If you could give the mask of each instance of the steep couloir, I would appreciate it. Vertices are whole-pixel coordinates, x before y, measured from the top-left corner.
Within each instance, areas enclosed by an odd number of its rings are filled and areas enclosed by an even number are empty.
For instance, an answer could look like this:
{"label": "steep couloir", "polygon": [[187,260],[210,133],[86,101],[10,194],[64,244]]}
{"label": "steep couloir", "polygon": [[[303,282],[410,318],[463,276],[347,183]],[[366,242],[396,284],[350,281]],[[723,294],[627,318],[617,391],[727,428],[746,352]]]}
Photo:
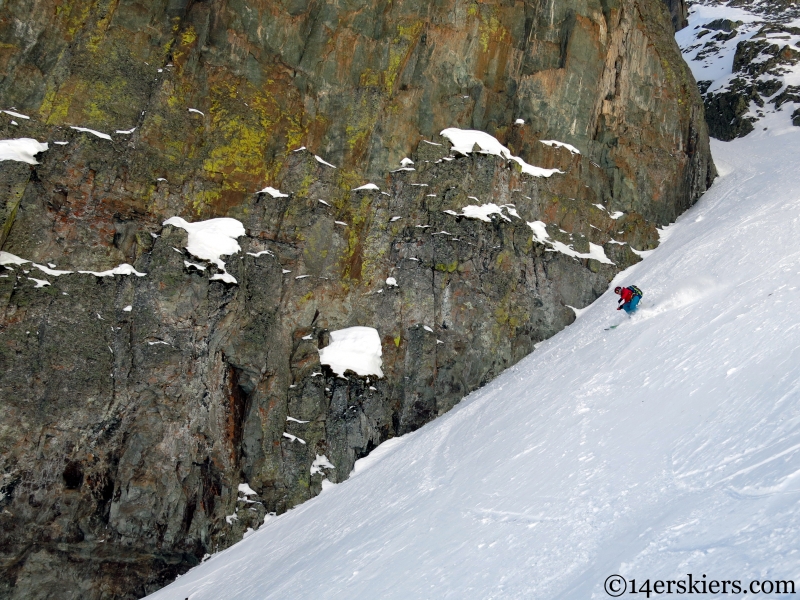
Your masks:
{"label": "steep couloir", "polygon": [[[440,2],[170,1],[16,1],[3,4],[0,25],[0,138],[32,138],[49,146],[32,161],[0,161],[2,200],[0,243],[0,375],[2,483],[0,498],[0,598],[134,598],[153,590],[264,521],[319,493],[323,480],[343,482],[355,462],[384,440],[420,428],[574,320],[576,311],[601,295],[614,275],[659,243],[656,227],[671,222],[703,193],[714,177],[701,98],[674,42],[671,15],[661,0]],[[334,332],[353,326],[374,328],[380,340],[380,373],[337,372],[319,361]],[[205,239],[228,249],[215,258],[199,249],[176,216],[191,224],[227,216]]]}

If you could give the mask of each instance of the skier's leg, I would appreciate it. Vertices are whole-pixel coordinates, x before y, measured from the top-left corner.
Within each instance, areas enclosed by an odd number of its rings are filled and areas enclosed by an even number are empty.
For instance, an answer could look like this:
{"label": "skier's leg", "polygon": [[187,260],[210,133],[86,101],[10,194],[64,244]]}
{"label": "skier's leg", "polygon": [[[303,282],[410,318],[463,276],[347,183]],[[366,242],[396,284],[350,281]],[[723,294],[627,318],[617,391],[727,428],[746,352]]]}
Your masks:
{"label": "skier's leg", "polygon": [[638,309],[638,305],[641,298],[640,296],[634,296],[629,303],[629,307],[627,310],[628,314],[632,314]]}

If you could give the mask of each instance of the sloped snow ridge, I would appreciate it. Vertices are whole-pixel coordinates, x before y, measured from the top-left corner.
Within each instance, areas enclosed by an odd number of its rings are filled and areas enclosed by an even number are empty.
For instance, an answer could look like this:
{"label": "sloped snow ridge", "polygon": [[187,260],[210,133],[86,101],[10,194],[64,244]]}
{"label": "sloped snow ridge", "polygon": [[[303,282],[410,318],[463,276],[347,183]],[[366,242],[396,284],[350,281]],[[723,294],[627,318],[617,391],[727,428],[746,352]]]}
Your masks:
{"label": "sloped snow ridge", "polygon": [[367,470],[269,522],[240,543],[216,555],[151,597],[155,599],[348,599],[497,598],[574,599],[607,598],[603,582],[612,574],[635,580],[727,580],[797,580],[800,567],[800,252],[796,243],[800,236],[800,130],[789,125],[730,143],[713,142],[713,151],[722,176],[699,202],[668,229],[661,245],[642,262],[621,273],[610,285],[636,284],[645,292],[640,311],[631,318],[616,310],[616,297],[610,290],[584,311],[580,319],[488,385],[465,398],[456,408],[381,453]]}

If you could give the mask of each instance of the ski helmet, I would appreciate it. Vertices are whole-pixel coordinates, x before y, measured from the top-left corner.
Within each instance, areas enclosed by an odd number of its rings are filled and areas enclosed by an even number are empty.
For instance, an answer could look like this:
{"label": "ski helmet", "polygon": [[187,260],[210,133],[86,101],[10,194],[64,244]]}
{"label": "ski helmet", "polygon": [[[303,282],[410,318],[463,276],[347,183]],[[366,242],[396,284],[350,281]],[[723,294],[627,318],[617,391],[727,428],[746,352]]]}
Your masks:
{"label": "ski helmet", "polygon": [[614,291],[616,294],[620,294],[622,288],[618,286],[619,287],[615,287]]}

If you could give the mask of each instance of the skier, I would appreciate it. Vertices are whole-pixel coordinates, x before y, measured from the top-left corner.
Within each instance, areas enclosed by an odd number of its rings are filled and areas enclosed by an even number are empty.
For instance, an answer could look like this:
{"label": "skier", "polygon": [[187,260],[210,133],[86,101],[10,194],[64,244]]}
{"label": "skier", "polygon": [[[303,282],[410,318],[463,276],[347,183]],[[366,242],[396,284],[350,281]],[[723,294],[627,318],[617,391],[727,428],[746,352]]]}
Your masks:
{"label": "skier", "polygon": [[617,310],[625,310],[627,314],[631,315],[637,310],[639,302],[644,293],[635,285],[632,285],[627,287],[616,287],[614,291],[616,294],[620,295],[620,299],[618,301],[620,305]]}

